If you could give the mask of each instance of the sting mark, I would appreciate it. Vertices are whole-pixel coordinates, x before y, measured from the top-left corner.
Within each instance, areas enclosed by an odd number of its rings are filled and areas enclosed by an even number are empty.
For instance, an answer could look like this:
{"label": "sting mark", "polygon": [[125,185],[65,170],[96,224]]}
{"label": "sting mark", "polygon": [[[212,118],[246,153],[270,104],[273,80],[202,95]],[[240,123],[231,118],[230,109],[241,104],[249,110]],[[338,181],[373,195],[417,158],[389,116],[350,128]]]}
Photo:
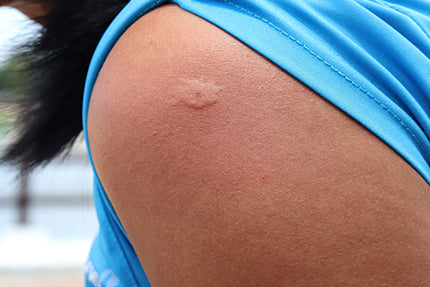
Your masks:
{"label": "sting mark", "polygon": [[178,79],[180,83],[180,89],[179,96],[175,96],[172,100],[172,105],[176,106],[183,105],[195,109],[200,110],[206,107],[217,103],[218,99],[218,95],[221,89],[220,87],[213,83],[209,81],[202,79]]}

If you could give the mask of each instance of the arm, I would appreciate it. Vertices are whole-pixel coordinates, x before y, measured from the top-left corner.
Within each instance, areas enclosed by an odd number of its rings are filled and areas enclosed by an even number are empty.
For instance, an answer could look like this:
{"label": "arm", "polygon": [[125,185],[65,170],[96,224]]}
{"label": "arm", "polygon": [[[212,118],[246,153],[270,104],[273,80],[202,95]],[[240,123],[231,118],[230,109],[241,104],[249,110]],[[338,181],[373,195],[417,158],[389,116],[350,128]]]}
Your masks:
{"label": "arm", "polygon": [[222,31],[202,20],[171,5],[157,9],[136,22],[123,36],[114,48],[101,71],[93,93],[89,117],[89,137],[96,169],[153,286],[277,286],[354,285],[427,286],[430,267],[430,201],[428,185],[402,158],[372,134],[298,81]]}

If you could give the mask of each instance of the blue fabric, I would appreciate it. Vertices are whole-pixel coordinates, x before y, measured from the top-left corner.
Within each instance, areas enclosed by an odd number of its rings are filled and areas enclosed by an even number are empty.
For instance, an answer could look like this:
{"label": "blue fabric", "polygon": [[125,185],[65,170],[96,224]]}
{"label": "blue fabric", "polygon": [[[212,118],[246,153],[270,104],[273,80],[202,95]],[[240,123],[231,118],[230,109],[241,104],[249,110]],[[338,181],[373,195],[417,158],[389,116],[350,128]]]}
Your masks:
{"label": "blue fabric", "polygon": [[[312,0],[289,1],[247,0],[175,0],[182,8],[211,22],[245,43],[300,80],[367,128],[394,149],[430,183],[430,116],[430,0],[344,0],[340,1]],[[87,286],[150,286],[130,242],[95,173],[95,202],[100,225],[100,232],[93,245],[87,267]],[[89,68],[84,95],[83,115],[84,131],[90,156],[87,133],[87,112],[92,89],[99,71],[112,47],[125,30],[142,15],[166,1],[143,0],[132,0],[112,23],[101,40]]]}

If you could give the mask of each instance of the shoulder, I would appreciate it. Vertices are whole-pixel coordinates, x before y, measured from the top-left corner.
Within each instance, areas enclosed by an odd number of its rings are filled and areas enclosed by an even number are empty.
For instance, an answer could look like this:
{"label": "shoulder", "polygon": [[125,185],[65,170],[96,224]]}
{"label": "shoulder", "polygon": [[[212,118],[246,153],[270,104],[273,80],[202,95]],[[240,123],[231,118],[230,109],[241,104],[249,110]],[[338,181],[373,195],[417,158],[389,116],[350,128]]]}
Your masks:
{"label": "shoulder", "polygon": [[329,285],[353,282],[363,285],[372,278],[378,282],[421,282],[430,267],[430,254],[427,247],[430,242],[429,190],[427,185],[412,168],[387,146],[361,126],[292,77],[240,42],[209,23],[170,4],[157,9],[141,18],[123,35],[110,54],[95,85],[89,112],[89,136],[95,165],[101,180],[128,234],[150,280],[161,286],[202,286],[209,282],[221,282],[220,286],[251,286],[248,282],[256,282],[254,286],[297,286],[302,282],[325,282]]}

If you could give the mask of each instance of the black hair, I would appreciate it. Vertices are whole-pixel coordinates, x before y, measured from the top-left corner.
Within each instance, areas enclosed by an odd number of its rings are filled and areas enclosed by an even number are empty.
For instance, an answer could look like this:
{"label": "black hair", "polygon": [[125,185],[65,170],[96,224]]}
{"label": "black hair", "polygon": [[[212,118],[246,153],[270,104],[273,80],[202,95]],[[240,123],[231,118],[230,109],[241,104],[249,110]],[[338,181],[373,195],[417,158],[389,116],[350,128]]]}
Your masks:
{"label": "black hair", "polygon": [[25,98],[21,104],[20,115],[17,127],[19,131],[16,139],[10,144],[2,158],[2,161],[17,165],[21,171],[27,173],[37,166],[48,162],[61,152],[66,150],[71,146],[82,130],[82,123],[81,114],[83,89],[87,71],[91,57],[100,38],[107,27],[116,15],[128,1],[125,0],[36,0],[52,4],[52,9],[47,15],[37,20],[45,25],[38,38],[25,45],[20,59],[24,59],[28,63],[23,75],[29,78],[29,84]]}

